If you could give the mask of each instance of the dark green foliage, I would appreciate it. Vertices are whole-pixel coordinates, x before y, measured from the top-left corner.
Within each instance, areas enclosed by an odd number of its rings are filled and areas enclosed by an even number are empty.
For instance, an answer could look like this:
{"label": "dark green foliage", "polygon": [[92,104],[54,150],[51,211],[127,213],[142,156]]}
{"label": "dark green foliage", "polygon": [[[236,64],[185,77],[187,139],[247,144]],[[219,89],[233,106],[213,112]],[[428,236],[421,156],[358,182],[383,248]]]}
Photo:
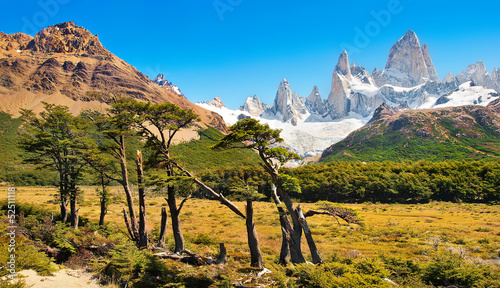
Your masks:
{"label": "dark green foliage", "polygon": [[[33,242],[21,235],[16,235],[16,244],[14,253],[16,257],[16,271],[28,269],[32,269],[41,275],[50,275],[58,270],[58,268],[45,253],[39,251],[39,250],[33,243]],[[1,266],[6,264],[11,253],[7,253],[9,246],[10,237],[6,236],[2,236],[0,239],[0,248],[2,252],[0,255],[0,260]],[[3,266],[0,270],[0,277],[8,275],[9,273]],[[17,286],[9,286],[13,288]]]}
{"label": "dark green foliage", "polygon": [[423,281],[429,285],[442,286],[471,287],[500,287],[500,281],[498,277],[500,276],[500,269],[481,263],[447,251],[448,252],[438,252],[424,267],[421,276]]}
{"label": "dark green foliage", "polygon": [[291,268],[287,268],[291,274],[292,278],[284,277],[285,272],[283,268],[275,266],[272,269],[274,273],[273,277],[281,287],[312,287],[331,288],[350,287],[354,288],[359,287],[394,287],[388,281],[384,280],[390,273],[383,265],[373,260],[362,259],[354,261],[350,263],[328,262],[321,265],[301,264]]}
{"label": "dark green foliage", "polygon": [[470,258],[458,255],[449,251],[440,251],[433,255],[430,255],[427,261],[404,259],[394,256],[381,256],[380,261],[376,259],[339,259],[317,266],[306,264],[302,264],[287,268],[276,266],[271,266],[273,280],[281,287],[387,287],[410,287],[414,288],[431,287],[455,287],[459,288],[474,287],[500,287],[500,270],[498,266],[482,263]]}
{"label": "dark green foliage", "polygon": [[68,205],[71,212],[71,223],[73,228],[77,230],[78,224],[78,214],[77,203],[80,193],[78,185],[81,183],[81,178],[87,162],[84,155],[88,151],[92,149],[93,143],[86,137],[89,132],[89,124],[84,118],[74,116],[69,112],[69,108],[65,106],[46,103],[42,101],[45,111],[40,112],[37,116],[32,110],[21,109],[23,125],[20,131],[19,145],[25,152],[27,156],[23,162],[34,164],[38,167],[57,172],[61,213],[64,224],[67,220]]}
{"label": "dark green foliage", "polygon": [[17,162],[22,159],[22,151],[16,147],[17,143],[17,131],[21,124],[20,118],[13,119],[10,114],[0,111],[0,121],[1,125],[0,130],[0,147],[2,147],[2,153],[0,153],[0,175],[5,175],[5,173],[12,169],[13,164]]}
{"label": "dark green foliage", "polygon": [[227,128],[232,132],[224,137],[216,144],[211,148],[215,150],[236,149],[246,149],[253,150],[258,153],[261,159],[269,169],[278,169],[280,165],[282,165],[291,160],[299,160],[301,159],[297,154],[293,153],[282,147],[277,147],[271,148],[274,144],[282,143],[284,140],[280,137],[281,129],[271,129],[268,124],[262,124],[256,119],[249,118],[241,120]]}
{"label": "dark green foliage", "polygon": [[[413,162],[373,162],[369,163],[353,162],[335,162],[327,164],[310,165],[292,169],[282,169],[280,175],[286,174],[298,179],[300,190],[289,194],[293,197],[308,202],[324,201],[339,202],[364,202],[368,201],[390,203],[396,202],[403,203],[424,203],[432,200],[443,201],[455,201],[489,203],[494,203],[500,201],[500,162],[494,161],[478,161],[468,162],[464,161],[432,162],[425,161]],[[269,178],[257,168],[242,167],[237,170],[231,169],[212,170],[201,174],[201,178],[217,190],[225,195],[232,195],[230,187],[241,181],[254,183],[260,193],[269,196]]]}
{"label": "dark green foliage", "polygon": [[[257,151],[262,151],[267,150],[270,145],[283,142],[283,138],[280,137],[281,129],[271,129],[268,124],[260,124],[259,120],[248,118],[239,121],[227,129],[232,132],[218,142],[213,148],[217,150],[237,148],[253,149]],[[241,143],[243,142],[248,142],[245,144]]]}
{"label": "dark green foliage", "polygon": [[493,161],[487,162],[432,162],[421,161],[417,162],[381,162],[363,163],[335,162],[328,165],[318,165],[306,166],[286,171],[301,181],[302,192],[300,196],[302,200],[315,202],[321,200],[336,202],[360,202],[369,201],[410,203],[427,202],[431,200],[475,202],[490,202],[500,201],[500,188],[498,187],[500,175],[500,162]]}
{"label": "dark green foliage", "polygon": [[[0,112],[0,123],[2,123],[0,130],[0,145],[4,152],[0,154],[0,182],[4,181],[19,186],[52,186],[57,185],[57,177],[56,173],[43,169],[36,169],[33,164],[24,164],[22,163],[26,156],[22,149],[16,145],[19,137],[17,133],[21,124],[20,118],[12,118],[8,113]],[[236,149],[218,152],[212,151],[209,147],[213,146],[224,136],[221,132],[211,127],[199,131],[200,139],[178,144],[172,147],[172,152],[178,162],[184,165],[186,169],[195,173],[199,173],[205,170],[220,167],[238,167],[242,165],[249,166],[257,165],[258,161],[258,156],[254,153],[250,151]],[[135,159],[136,150],[142,150],[143,143],[135,135],[131,135],[125,139],[127,150],[127,159]],[[93,173],[85,174],[80,183],[87,185],[95,185]],[[135,170],[135,164],[129,160],[128,167],[131,182],[136,181]],[[88,137],[94,137],[94,134],[89,134]],[[94,139],[97,141],[105,141],[102,139]]]}
{"label": "dark green foliage", "polygon": [[[49,211],[33,205],[16,203],[16,207],[17,234],[15,237],[15,247],[9,246],[11,237],[5,233],[10,232],[8,220],[10,218],[4,217],[7,210],[7,202],[1,202],[2,209],[2,213],[0,229],[0,258],[0,266],[4,266],[0,270],[0,276],[4,276],[10,273],[4,268],[11,253],[15,254],[16,264],[16,272],[25,269],[32,269],[41,275],[49,275],[58,270],[58,268],[45,253],[39,251],[39,250],[33,241],[27,238],[32,232],[28,232],[24,227],[23,220],[19,217],[20,213],[34,213],[32,217],[33,221],[38,221],[38,216],[40,219],[45,217]],[[36,227],[39,231],[43,231],[44,236],[47,236],[49,232],[46,225],[40,225]],[[5,287],[25,287],[23,286],[2,286]],[[15,248],[9,252],[9,249]]]}
{"label": "dark green foliage", "polygon": [[211,127],[207,128],[199,131],[200,139],[184,143],[181,143],[172,147],[172,152],[175,156],[174,158],[188,170],[196,173],[217,167],[229,167],[252,166],[257,165],[259,159],[257,154],[251,151],[241,149],[234,149],[222,151],[214,151],[209,149],[225,136],[219,131]]}
{"label": "dark green foliage", "polygon": [[128,241],[120,240],[118,244],[110,253],[109,257],[100,261],[95,261],[93,265],[95,270],[103,276],[104,282],[111,283],[118,283],[122,286],[135,287],[207,287],[227,277],[225,267],[194,267],[172,260],[163,260],[152,255],[150,251],[144,250],[140,250],[132,243]]}
{"label": "dark green foliage", "polygon": [[99,261],[94,261],[93,264],[94,269],[104,277],[104,282],[120,281],[119,284],[127,284],[133,277],[137,277],[138,273],[143,270],[147,260],[148,260],[148,252],[145,250],[139,250],[135,244],[124,237],[117,240],[118,242],[113,250],[111,250],[108,257]]}
{"label": "dark green foliage", "polygon": [[278,187],[291,194],[299,194],[301,193],[301,189],[299,180],[291,176],[286,174],[281,174],[283,175],[279,175],[278,182]]}
{"label": "dark green foliage", "polygon": [[27,285],[25,280],[23,279],[18,279],[13,283],[12,283],[9,281],[0,281],[0,288],[27,288],[31,287]]}
{"label": "dark green foliage", "polygon": [[[270,196],[270,177],[260,166],[241,166],[237,169],[231,168],[222,168],[207,170],[200,174],[200,179],[212,188],[217,192],[233,199],[243,200],[247,199],[242,197],[241,193],[233,187],[242,187],[249,186],[256,189],[257,193]],[[222,151],[217,153],[223,153]]]}
{"label": "dark green foliage", "polygon": [[[132,120],[128,118],[134,116],[124,110],[123,104],[128,102],[126,98],[118,98],[109,111],[109,116],[96,111],[85,111],[81,114],[83,118],[91,120],[90,132],[87,136],[94,144],[94,149],[87,152],[85,156],[93,169],[88,169],[85,184],[92,185],[100,185],[103,174],[101,172],[113,178],[120,179],[122,171],[119,162],[121,153],[120,149],[121,141],[123,141],[126,159],[136,159],[136,150],[142,150],[144,145],[138,135],[130,126]],[[126,161],[130,182],[135,182],[137,178],[134,161]]]}
{"label": "dark green foliage", "polygon": [[419,275],[422,270],[421,264],[412,260],[404,259],[394,256],[386,256],[382,255],[381,257],[383,262],[385,266],[391,273],[391,278],[396,279],[404,279],[414,277],[415,275]]}
{"label": "dark green foliage", "polygon": [[43,171],[37,169],[31,164],[24,164],[22,163],[25,158],[25,154],[22,149],[18,145],[18,131],[21,124],[21,118],[12,118],[10,114],[0,111],[0,121],[1,125],[0,130],[0,146],[2,149],[2,153],[0,153],[0,182],[4,181],[10,183],[17,185],[28,185],[32,186],[37,185],[52,185],[56,184],[56,174],[51,172]]}

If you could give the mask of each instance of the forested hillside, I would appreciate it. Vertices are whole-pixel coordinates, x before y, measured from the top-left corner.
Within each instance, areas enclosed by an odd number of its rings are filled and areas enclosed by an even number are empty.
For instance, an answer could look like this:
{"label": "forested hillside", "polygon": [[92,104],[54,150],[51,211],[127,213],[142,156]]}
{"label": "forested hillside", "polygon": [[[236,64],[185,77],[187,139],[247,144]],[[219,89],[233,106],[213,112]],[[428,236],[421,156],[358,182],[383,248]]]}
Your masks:
{"label": "forested hillside", "polygon": [[[0,146],[3,150],[0,154],[0,182],[7,182],[18,185],[39,185],[43,186],[54,185],[56,175],[50,171],[38,169],[34,166],[30,164],[22,164],[25,152],[17,146],[18,137],[18,132],[21,125],[21,118],[13,118],[7,113],[0,111]],[[172,154],[179,162],[183,164],[191,171],[196,173],[208,169],[228,167],[237,167],[243,165],[256,165],[257,161],[257,155],[250,151],[233,150],[220,152],[211,151],[210,147],[223,137],[222,133],[214,128],[209,127],[199,130],[200,139],[178,144],[173,147]],[[130,138],[127,139],[128,151],[128,158],[134,159],[135,155],[135,150],[141,149],[142,144],[138,139]],[[93,185],[91,177],[87,177],[83,184]],[[129,171],[134,175],[135,171],[133,163],[130,163]]]}
{"label": "forested hillside", "polygon": [[342,141],[335,144],[324,151],[320,161],[325,163],[338,160],[357,161],[399,161],[410,160],[414,161],[423,160],[437,161],[458,160],[500,159],[500,118],[496,107],[465,106],[427,110],[408,110],[396,113],[390,113],[388,107],[381,106],[375,113],[372,122],[352,133]]}

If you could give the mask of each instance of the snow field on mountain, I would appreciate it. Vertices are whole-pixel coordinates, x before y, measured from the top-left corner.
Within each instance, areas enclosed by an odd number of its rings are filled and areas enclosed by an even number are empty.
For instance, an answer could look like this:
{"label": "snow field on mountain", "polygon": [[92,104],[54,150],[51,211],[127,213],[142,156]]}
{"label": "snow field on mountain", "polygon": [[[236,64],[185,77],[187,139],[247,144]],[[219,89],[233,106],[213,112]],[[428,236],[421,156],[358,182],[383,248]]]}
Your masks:
{"label": "snow field on mountain", "polygon": [[249,113],[239,110],[231,110],[225,107],[219,108],[203,103],[196,103],[201,107],[217,113],[222,116],[227,125],[230,126],[238,121],[238,116],[243,115],[257,119],[262,123],[267,123],[272,129],[282,129],[281,137],[284,139],[283,145],[303,157],[308,157],[321,154],[323,150],[335,143],[340,141],[345,138],[348,134],[362,127],[369,121],[369,117],[363,118],[353,112],[346,118],[341,120],[326,122],[306,122],[300,119],[295,127],[288,122],[284,122],[280,120],[274,120],[251,116]]}
{"label": "snow field on mountain", "polygon": [[470,81],[459,86],[458,91],[454,91],[449,95],[444,97],[450,100],[445,103],[433,106],[433,108],[453,107],[467,105],[474,105],[487,106],[489,103],[498,98],[498,96],[492,96],[497,95],[496,91],[492,89],[488,89],[481,86],[472,86]]}

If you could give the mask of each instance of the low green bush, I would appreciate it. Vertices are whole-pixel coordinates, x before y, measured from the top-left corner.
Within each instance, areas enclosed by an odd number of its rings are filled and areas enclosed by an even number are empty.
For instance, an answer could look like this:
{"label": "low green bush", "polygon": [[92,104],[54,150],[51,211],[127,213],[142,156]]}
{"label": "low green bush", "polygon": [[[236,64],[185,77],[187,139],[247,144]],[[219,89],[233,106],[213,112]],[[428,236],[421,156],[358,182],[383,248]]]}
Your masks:
{"label": "low green bush", "polygon": [[500,267],[475,261],[457,254],[443,251],[439,251],[423,268],[421,276],[423,281],[431,285],[438,286],[473,287],[500,287]]}
{"label": "low green bush", "polygon": [[[21,235],[16,235],[15,240],[15,250],[11,252],[15,255],[15,267],[16,271],[31,269],[35,270],[39,275],[49,275],[59,270],[58,266],[52,262],[52,261],[44,252],[40,252],[33,242]],[[5,276],[9,274],[6,264],[11,257],[9,252],[10,236],[2,236],[0,239],[0,277]]]}

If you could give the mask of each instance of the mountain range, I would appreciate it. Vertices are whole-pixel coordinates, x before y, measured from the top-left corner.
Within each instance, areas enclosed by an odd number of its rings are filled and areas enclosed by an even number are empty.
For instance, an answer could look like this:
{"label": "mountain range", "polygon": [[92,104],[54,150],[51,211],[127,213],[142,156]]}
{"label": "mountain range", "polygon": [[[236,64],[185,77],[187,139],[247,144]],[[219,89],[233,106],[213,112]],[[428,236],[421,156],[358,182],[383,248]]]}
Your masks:
{"label": "mountain range", "polygon": [[200,116],[204,123],[225,131],[225,125],[223,119],[217,114],[193,104],[184,97],[178,88],[167,82],[161,86],[151,80],[132,66],[114,55],[103,47],[97,36],[71,22],[67,22],[44,28],[33,37],[22,33],[10,34],[0,33],[0,110],[18,116],[20,108],[34,109],[38,113],[42,108],[42,101],[54,104],[60,104],[68,106],[73,113],[77,113],[84,109],[104,110],[113,96],[125,96],[144,101],[159,103],[167,101],[175,103],[184,108],[191,108]]}
{"label": "mountain range", "polygon": [[0,31],[0,110],[18,117],[20,108],[34,109],[37,113],[43,108],[41,102],[66,105],[75,114],[85,109],[104,110],[109,104],[113,96],[121,95],[141,100],[159,103],[167,101],[175,103],[184,108],[191,108],[200,116],[204,124],[225,132],[226,126],[246,117],[255,117],[275,128],[281,128],[285,146],[305,157],[320,157],[325,149],[347,137],[352,132],[363,127],[373,116],[380,117],[385,113],[373,113],[380,107],[391,107],[399,110],[441,108],[469,105],[487,106],[500,97],[500,70],[496,67],[490,75],[482,61],[469,65],[465,71],[458,75],[448,74],[441,82],[438,77],[427,44],[421,45],[416,34],[410,30],[391,48],[385,68],[369,73],[364,67],[350,63],[347,52],[342,52],[333,70],[331,90],[327,98],[323,100],[316,85],[308,97],[302,97],[293,91],[291,83],[286,79],[279,83],[274,102],[270,105],[261,102],[257,95],[248,97],[238,111],[227,109],[220,98],[204,103],[193,104],[183,94],[180,88],[170,82],[161,73],[153,81],[127,63],[104,48],[97,36],[70,21],[44,28],[33,37],[22,33],[8,35]]}
{"label": "mountain range", "polygon": [[[497,67],[489,75],[482,61],[469,65],[465,71],[457,75],[448,74],[441,82],[438,77],[427,44],[421,45],[416,33],[410,30],[394,44],[389,53],[385,68],[381,70],[375,69],[371,74],[363,67],[350,62],[346,50],[341,53],[333,70],[331,90],[326,100],[322,98],[317,87],[313,87],[311,94],[306,97],[301,97],[291,89],[291,85],[285,78],[279,85],[272,106],[262,103],[257,95],[248,97],[238,111],[222,111],[220,107],[215,109],[204,103],[202,107],[216,111],[230,124],[242,117],[253,117],[258,118],[274,127],[283,129],[285,144],[303,156],[319,154],[327,147],[326,142],[335,143],[351,132],[359,128],[368,122],[377,108],[384,104],[390,107],[397,107],[405,109],[425,109],[467,105],[475,105],[486,106],[500,96],[500,71]],[[285,137],[289,134],[299,138]],[[353,121],[357,121],[357,125],[352,125]]]}
{"label": "mountain range", "polygon": [[279,85],[272,108],[261,103],[257,96],[248,97],[245,103],[239,110],[248,112],[254,116],[278,119],[296,125],[301,120],[312,122],[329,121],[345,118],[352,112],[364,117],[371,115],[383,102],[391,106],[407,105],[411,109],[430,108],[445,103],[443,96],[452,98],[460,85],[472,80],[473,86],[484,86],[483,100],[493,92],[486,89],[500,91],[500,70],[496,67],[490,75],[487,71],[482,61],[469,65],[465,71],[458,75],[453,76],[449,74],[440,82],[430,56],[427,44],[421,46],[418,38],[414,31],[409,30],[390,50],[385,68],[379,71],[376,67],[371,74],[362,66],[350,64],[347,52],[342,52],[334,69],[331,90],[327,99],[322,99],[316,86],[307,98],[300,97],[290,89],[290,85],[285,78]]}

